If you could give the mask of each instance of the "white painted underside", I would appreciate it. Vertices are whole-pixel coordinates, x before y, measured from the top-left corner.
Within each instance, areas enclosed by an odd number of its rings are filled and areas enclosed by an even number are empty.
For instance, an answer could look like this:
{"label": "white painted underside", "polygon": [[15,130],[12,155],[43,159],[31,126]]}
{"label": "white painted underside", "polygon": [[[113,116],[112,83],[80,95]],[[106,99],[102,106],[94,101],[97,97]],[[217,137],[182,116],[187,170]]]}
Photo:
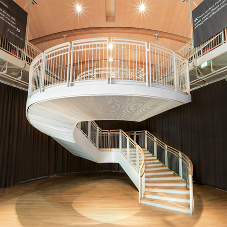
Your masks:
{"label": "white painted underside", "polygon": [[104,84],[92,83],[80,83],[68,88],[65,84],[47,88],[44,92],[37,92],[30,97],[27,102],[27,117],[32,125],[42,132],[52,137],[73,154],[99,163],[119,163],[129,176],[138,188],[138,172],[129,163],[120,152],[102,152],[93,145],[75,125],[79,122],[83,121],[102,120],[116,120],[141,121],[185,103],[190,102],[191,97],[189,95],[158,87],[150,87],[134,85],[112,84],[102,83]]}

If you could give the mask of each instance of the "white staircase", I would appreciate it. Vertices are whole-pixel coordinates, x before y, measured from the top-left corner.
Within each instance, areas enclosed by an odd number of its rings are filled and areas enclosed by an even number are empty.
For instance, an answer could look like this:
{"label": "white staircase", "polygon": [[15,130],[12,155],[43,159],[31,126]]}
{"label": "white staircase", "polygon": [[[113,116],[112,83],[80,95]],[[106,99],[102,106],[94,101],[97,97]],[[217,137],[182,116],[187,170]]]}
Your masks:
{"label": "white staircase", "polygon": [[[35,58],[30,67],[29,92],[26,110],[27,118],[32,125],[42,132],[52,137],[73,154],[99,163],[119,163],[135,185],[139,191],[139,202],[146,204],[188,213],[193,213],[193,186],[192,177],[193,167],[189,158],[181,152],[170,147],[160,141],[147,131],[125,133],[121,130],[102,130],[92,120],[117,120],[140,121],[185,103],[190,102],[188,68],[187,61],[170,50],[154,44],[139,41],[116,39],[111,39],[114,49],[109,50],[108,39],[95,39],[93,40],[81,40],[70,43],[65,43],[50,49]],[[173,163],[178,163],[177,168]],[[179,204],[186,207],[180,208]]]}
{"label": "white staircase", "polygon": [[187,213],[190,213],[190,190],[186,186],[186,182],[182,180],[180,176],[175,174],[174,172],[170,170],[154,156],[148,151],[144,149],[144,153],[146,160],[145,183],[145,192],[142,199],[141,198],[141,203],[162,208],[174,210]]}

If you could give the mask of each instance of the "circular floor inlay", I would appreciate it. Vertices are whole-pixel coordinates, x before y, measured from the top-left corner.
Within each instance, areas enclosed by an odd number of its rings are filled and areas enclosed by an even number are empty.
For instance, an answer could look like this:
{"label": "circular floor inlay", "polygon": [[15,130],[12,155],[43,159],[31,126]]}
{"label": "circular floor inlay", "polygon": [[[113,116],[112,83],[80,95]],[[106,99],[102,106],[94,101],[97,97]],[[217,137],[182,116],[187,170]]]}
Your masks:
{"label": "circular floor inlay", "polygon": [[97,221],[108,223],[110,222],[117,221],[130,216],[138,212],[140,209],[138,206],[138,198],[128,192],[133,189],[130,187],[122,183],[122,187],[119,186],[119,183],[116,188],[113,181],[106,181],[101,184],[94,184],[92,188],[89,183],[88,190],[78,196],[74,201],[72,205],[74,209],[82,215]]}

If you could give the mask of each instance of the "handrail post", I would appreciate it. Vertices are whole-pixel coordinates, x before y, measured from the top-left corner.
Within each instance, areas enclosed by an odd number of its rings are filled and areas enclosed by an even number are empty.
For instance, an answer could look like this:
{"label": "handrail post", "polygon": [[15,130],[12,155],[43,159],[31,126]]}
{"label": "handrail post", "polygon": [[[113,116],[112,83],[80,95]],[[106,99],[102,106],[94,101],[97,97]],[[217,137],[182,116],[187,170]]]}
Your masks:
{"label": "handrail post", "polygon": [[108,148],[110,149],[111,148],[110,135],[110,131],[108,131]]}
{"label": "handrail post", "polygon": [[[137,169],[139,170],[139,153],[138,146],[136,146],[136,161]],[[139,171],[139,172],[140,172],[141,171]]]}
{"label": "handrail post", "polygon": [[147,42],[146,44],[146,86],[149,86],[148,73],[148,55],[147,57],[148,53]]}
{"label": "handrail post", "polygon": [[41,71],[42,69],[41,73],[40,86],[40,92],[43,92],[44,90],[44,85],[43,87],[44,83],[45,69],[45,55],[46,54],[42,53],[42,67]]}
{"label": "handrail post", "polygon": [[193,214],[194,210],[194,205],[193,190],[193,180],[192,175],[189,175],[189,182],[190,196],[190,213]]}
{"label": "handrail post", "polygon": [[89,120],[88,125],[88,137],[91,141],[91,122]]}
{"label": "handrail post", "polygon": [[[71,57],[70,62],[71,60],[70,71],[70,77],[69,86],[71,86],[72,78],[73,64],[73,44],[72,44],[71,48],[70,52],[71,50]],[[76,60],[76,55],[75,58],[75,63],[77,59]]]}
{"label": "handrail post", "polygon": [[70,82],[72,67],[72,62],[70,61],[70,57],[71,43],[69,43],[68,56],[68,60],[67,75],[67,86],[68,88],[71,84],[70,85],[71,80]]}
{"label": "handrail post", "polygon": [[155,137],[154,140],[154,156],[157,157],[157,141],[156,143],[157,139]]}
{"label": "handrail post", "polygon": [[96,147],[99,148],[99,128],[97,126],[96,131]]}
{"label": "handrail post", "polygon": [[145,148],[147,151],[147,131],[145,131],[145,139],[144,137],[145,141]]}
{"label": "handrail post", "polygon": [[141,176],[141,172],[139,169],[139,203],[141,203],[142,195],[142,181]]}
{"label": "handrail post", "polygon": [[176,93],[178,91],[179,83],[178,73],[177,68],[177,53],[175,52],[173,52],[174,62],[174,86]]}
{"label": "handrail post", "polygon": [[129,136],[127,136],[127,157],[129,161]]}
{"label": "handrail post", "polygon": [[179,174],[181,177],[182,179],[182,155],[183,154],[179,153]]}
{"label": "handrail post", "polygon": [[134,140],[136,143],[136,132],[134,132]]}
{"label": "handrail post", "polygon": [[187,59],[186,64],[186,85],[187,93],[190,94],[190,85],[189,70],[189,63]]}
{"label": "handrail post", "polygon": [[168,156],[167,149],[167,145],[165,145],[165,164],[168,168]]}
{"label": "handrail post", "polygon": [[149,47],[148,51],[149,57],[149,74],[150,86],[151,88],[151,59],[150,46],[150,41],[149,43]]}
{"label": "handrail post", "polygon": [[121,152],[122,150],[122,133],[120,129],[119,131],[119,148]]}

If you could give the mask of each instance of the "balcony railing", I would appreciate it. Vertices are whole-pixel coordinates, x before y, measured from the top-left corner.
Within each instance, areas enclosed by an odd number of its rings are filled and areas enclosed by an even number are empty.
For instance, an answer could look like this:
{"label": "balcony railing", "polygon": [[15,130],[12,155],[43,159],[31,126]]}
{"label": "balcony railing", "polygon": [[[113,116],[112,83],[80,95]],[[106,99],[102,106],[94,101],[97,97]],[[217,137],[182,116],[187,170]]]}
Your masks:
{"label": "balcony railing", "polygon": [[175,52],[157,44],[135,40],[112,38],[109,42],[107,37],[106,38],[93,39],[79,40],[62,44],[49,49],[35,58],[31,65],[29,83],[29,95],[36,91],[43,92],[47,87],[65,83],[68,86],[78,83],[88,81],[95,81],[106,80],[109,84],[122,82],[131,84],[135,83],[146,86],[160,86],[179,91],[189,93],[190,88],[189,85],[188,62],[187,60]]}
{"label": "balcony railing", "polygon": [[[0,36],[0,49],[1,49],[13,56],[21,60],[23,60],[27,62],[28,64],[32,64],[31,63],[35,57],[42,53],[42,51],[38,49],[38,48],[34,46],[30,43],[29,42],[27,43],[26,41],[24,49],[21,48],[15,45],[6,39],[4,37]],[[27,45],[27,49],[26,51],[26,47]]]}
{"label": "balcony railing", "polygon": [[197,59],[211,51],[216,48],[222,45],[227,42],[227,27],[207,41],[203,43],[197,47],[196,48],[192,48],[192,43],[191,41],[186,44],[177,51],[180,55],[186,58],[191,62],[195,59]]}

